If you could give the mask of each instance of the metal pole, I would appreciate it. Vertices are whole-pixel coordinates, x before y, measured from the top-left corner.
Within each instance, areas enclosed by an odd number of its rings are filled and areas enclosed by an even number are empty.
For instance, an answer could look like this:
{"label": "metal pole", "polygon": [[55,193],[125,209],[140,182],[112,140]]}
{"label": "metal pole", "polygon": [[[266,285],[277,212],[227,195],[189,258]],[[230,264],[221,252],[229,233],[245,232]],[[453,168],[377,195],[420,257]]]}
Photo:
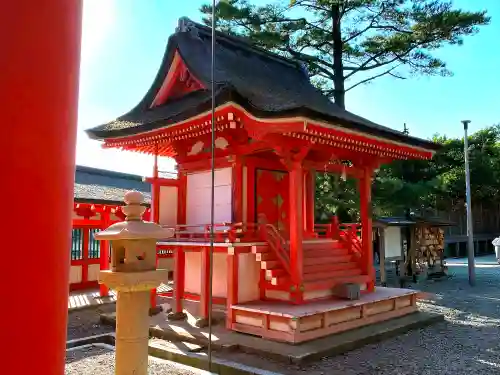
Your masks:
{"label": "metal pole", "polygon": [[465,166],[466,195],[467,226],[468,246],[468,268],[469,284],[473,287],[475,284],[475,254],[473,238],[473,223],[472,214],[471,197],[470,178],[469,161],[468,138],[468,125],[470,122],[470,120],[464,120],[462,121],[464,128],[464,144]]}
{"label": "metal pole", "polygon": [[212,342],[213,296],[213,264],[214,242],[215,200],[215,133],[216,129],[215,122],[216,119],[215,114],[216,105],[215,94],[215,66],[216,30],[216,10],[217,0],[213,0],[212,3],[211,38],[212,36],[211,45],[211,201],[210,224],[210,242],[209,265],[209,275],[208,286],[209,290],[208,297],[208,353],[208,372],[212,373]]}

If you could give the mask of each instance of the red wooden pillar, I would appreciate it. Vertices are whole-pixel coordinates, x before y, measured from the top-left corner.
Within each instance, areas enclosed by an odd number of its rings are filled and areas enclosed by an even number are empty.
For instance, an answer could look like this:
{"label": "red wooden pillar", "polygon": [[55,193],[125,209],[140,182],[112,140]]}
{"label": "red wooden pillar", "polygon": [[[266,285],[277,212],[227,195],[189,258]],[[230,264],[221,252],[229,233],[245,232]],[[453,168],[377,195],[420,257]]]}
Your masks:
{"label": "red wooden pillar", "polygon": [[[174,258],[174,305],[173,313],[183,313],[183,303],[185,284],[185,253],[183,247],[175,247]],[[178,175],[178,181],[177,224],[180,225],[186,223],[186,199],[187,177],[184,171],[180,171]]]}
{"label": "red wooden pillar", "polygon": [[306,231],[311,234],[314,234],[315,214],[315,199],[316,179],[316,175],[315,171],[311,169],[311,170],[307,171],[306,176],[306,180],[305,184],[306,188],[305,194],[306,220]]}
{"label": "red wooden pillar", "polygon": [[226,329],[232,329],[232,326],[235,321],[232,306],[238,303],[238,279],[239,255],[236,253],[234,248],[228,250],[227,261],[227,283],[226,318]]}
{"label": "red wooden pillar", "polygon": [[363,173],[359,180],[360,208],[363,253],[362,256],[363,272],[366,274],[371,276],[372,278],[368,285],[368,290],[373,292],[375,283],[375,272],[373,264],[373,254],[372,231],[372,206],[371,202],[372,168],[363,167]]}
{"label": "red wooden pillar", "polygon": [[154,156],[154,161],[153,174],[151,190],[151,220],[156,223],[159,223],[160,211],[160,184],[158,178],[158,158],[157,151],[158,147],[156,145],[156,152]]}
{"label": "red wooden pillar", "polygon": [[[160,186],[158,178],[158,145],[156,145],[155,148],[154,162],[153,171],[153,180],[151,190],[151,220],[156,223],[159,223],[159,218],[160,196]],[[156,288],[151,290],[150,299],[150,305],[151,309],[155,309],[157,304],[156,302],[157,292]],[[158,267],[158,257],[156,252],[156,264]]]}
{"label": "red wooden pillar", "polygon": [[208,319],[209,304],[210,292],[209,294],[210,260],[210,252],[211,250],[209,246],[203,246],[201,253],[201,273],[200,298],[200,307],[199,312],[200,318]]}
{"label": "red wooden pillar", "polygon": [[303,242],[304,223],[303,218],[303,191],[304,183],[302,166],[300,162],[293,161],[289,173],[289,190],[290,210],[289,214],[290,222],[290,256],[291,276],[292,282],[295,287],[299,287],[302,281],[303,267],[303,254],[302,250]]}
{"label": "red wooden pillar", "polygon": [[88,270],[89,266],[88,262],[89,258],[89,244],[90,232],[90,228],[86,227],[83,227],[82,230],[82,270],[81,268],[82,274],[82,278],[81,283],[85,285],[88,281]]}
{"label": "red wooden pillar", "polygon": [[187,175],[184,171],[180,172],[178,177],[179,181],[178,186],[178,203],[177,224],[186,224],[186,208],[187,186]]}
{"label": "red wooden pillar", "polygon": [[241,156],[236,156],[236,160],[234,162],[232,166],[233,190],[233,222],[238,223],[243,222],[243,162]]}
{"label": "red wooden pillar", "polygon": [[[109,241],[105,240],[100,242],[100,270],[109,270]],[[110,220],[110,212],[108,207],[104,207],[104,209],[101,213],[102,226],[101,229],[104,230],[109,226]],[[101,297],[105,297],[109,296],[109,288],[104,284],[99,284],[100,294]]]}
{"label": "red wooden pillar", "polygon": [[[36,239],[37,249],[27,252],[20,267],[5,264],[0,275],[0,281],[3,286],[12,285],[13,280],[36,288],[36,293],[30,293],[29,302],[37,310],[17,308],[26,304],[26,293],[9,293],[9,307],[1,310],[3,348],[1,353],[3,374],[64,375],[68,298],[74,176],[81,21],[81,1],[54,0],[43,2],[21,1],[3,1],[0,13],[0,43],[2,50],[0,61],[0,104],[2,116],[0,157],[3,172],[10,179],[0,185],[0,197],[22,197],[2,220],[2,247],[9,252],[14,253],[23,241]],[[45,343],[31,353],[28,361],[21,348],[32,333],[32,324],[37,327],[37,332]],[[27,217],[25,213],[33,211],[33,199],[41,201],[48,212],[41,211]]]}
{"label": "red wooden pillar", "polygon": [[183,247],[180,246],[175,249],[174,256],[174,300],[173,313],[183,313],[183,303],[185,283],[185,255]]}

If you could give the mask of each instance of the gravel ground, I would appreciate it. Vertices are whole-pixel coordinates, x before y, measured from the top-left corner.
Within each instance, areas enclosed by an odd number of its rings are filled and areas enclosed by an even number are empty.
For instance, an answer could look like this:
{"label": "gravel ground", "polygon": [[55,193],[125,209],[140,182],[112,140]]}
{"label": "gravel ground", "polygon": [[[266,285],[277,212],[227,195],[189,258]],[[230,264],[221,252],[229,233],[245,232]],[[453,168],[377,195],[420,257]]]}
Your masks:
{"label": "gravel ground", "polygon": [[[90,347],[67,352],[66,361],[65,375],[114,375],[115,368],[114,363],[115,360],[113,351],[104,348],[94,347]],[[175,363],[154,358],[150,358],[148,375],[192,375],[209,374],[205,372],[195,369],[191,369],[185,366],[181,366]]]}
{"label": "gravel ground", "polygon": [[378,374],[391,375],[431,375],[500,374],[500,267],[492,257],[477,258],[477,286],[473,288],[468,285],[466,260],[448,261],[451,278],[443,281],[418,285],[418,289],[436,294],[433,299],[419,304],[422,311],[438,312],[445,315],[446,321],[426,328],[412,331],[405,334],[373,345],[369,345],[341,356],[327,357],[319,361],[302,366],[280,364],[243,354],[232,356],[232,360],[243,362],[258,367],[291,375],[303,374],[314,375],[374,375]]}
{"label": "gravel ground", "polygon": [[[417,285],[418,289],[435,294],[433,298],[419,304],[422,311],[438,312],[445,315],[446,321],[426,328],[412,331],[400,336],[373,345],[369,345],[341,356],[323,358],[319,361],[302,366],[283,364],[240,353],[231,353],[227,359],[244,363],[248,365],[291,375],[305,374],[312,375],[429,375],[500,374],[500,267],[492,256],[476,258],[477,287],[468,286],[466,260],[448,260],[449,272],[453,277],[447,280],[431,283]],[[113,329],[99,324],[98,314],[93,310],[85,310],[71,314],[68,329],[70,338],[83,337],[111,331]],[[110,353],[96,361],[106,366],[112,366]],[[106,371],[92,373],[106,375]],[[66,374],[80,374],[78,371]],[[108,306],[104,308],[115,308]]]}
{"label": "gravel ground", "polygon": [[108,333],[114,331],[114,328],[100,323],[99,317],[101,313],[110,312],[115,311],[115,304],[107,304],[109,305],[104,305],[98,308],[91,308],[75,311],[70,313],[68,319],[67,336],[67,340],[82,338],[90,336]]}

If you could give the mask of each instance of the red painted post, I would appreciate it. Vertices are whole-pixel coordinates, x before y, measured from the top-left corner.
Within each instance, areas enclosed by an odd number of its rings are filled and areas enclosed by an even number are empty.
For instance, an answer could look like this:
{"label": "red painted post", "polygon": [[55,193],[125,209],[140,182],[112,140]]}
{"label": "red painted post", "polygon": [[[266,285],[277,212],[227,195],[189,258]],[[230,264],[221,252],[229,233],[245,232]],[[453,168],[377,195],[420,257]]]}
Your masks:
{"label": "red painted post", "polygon": [[[81,21],[81,1],[54,0],[45,2],[21,1],[3,1],[0,14],[0,43],[2,50],[0,61],[0,107],[2,115],[0,159],[2,163],[2,173],[9,179],[0,185],[0,197],[23,197],[2,221],[2,245],[5,250],[12,252],[19,248],[19,241],[36,240],[37,248],[24,257],[21,268],[10,265],[3,267],[0,277],[1,285],[8,286],[15,280],[36,288],[36,293],[30,293],[29,302],[37,310],[18,308],[3,308],[1,312],[3,349],[0,355],[3,373],[22,375],[64,375],[68,298],[74,176]],[[37,326],[37,331],[44,343],[31,353],[28,361],[21,348],[32,333],[32,326]],[[8,306],[17,307],[26,305],[26,293],[10,293]],[[47,211],[40,211],[27,217],[25,213],[33,211],[33,199],[42,201]]]}
{"label": "red painted post", "polygon": [[302,283],[303,264],[303,255],[302,251],[304,226],[303,215],[303,188],[304,184],[302,166],[300,162],[293,162],[292,167],[289,172],[289,188],[290,210],[289,214],[290,222],[290,259],[291,277],[293,285],[298,286]]}
{"label": "red painted post", "polygon": [[[100,270],[109,270],[109,241],[105,240],[100,242]],[[110,212],[109,207],[104,207],[104,209],[101,213],[102,226],[101,229],[103,230],[109,227],[110,223]],[[109,288],[104,284],[99,284],[100,294],[101,297],[105,297],[109,296]]]}
{"label": "red painted post", "polygon": [[315,203],[316,175],[315,171],[311,169],[306,174],[306,205],[305,203],[306,209],[306,230],[314,236],[315,230]]}
{"label": "red painted post", "polygon": [[373,291],[375,283],[375,273],[373,263],[372,224],[372,219],[371,212],[372,208],[371,203],[371,199],[372,169],[364,167],[363,170],[363,174],[359,181],[360,207],[362,242],[363,251],[362,256],[363,272],[373,277],[368,286],[368,291]]}
{"label": "red painted post", "polygon": [[[153,180],[151,190],[151,212],[150,216],[152,221],[158,224],[160,215],[160,185],[158,179],[158,146],[156,143],[155,150],[153,172]],[[157,295],[157,289],[155,288],[151,290],[150,297],[150,305],[151,309],[155,309],[157,305],[156,299]],[[158,257],[156,251],[156,264],[158,267]]]}
{"label": "red painted post", "polygon": [[89,266],[88,262],[89,258],[89,246],[90,232],[90,228],[86,227],[82,228],[82,266],[81,264],[82,270],[82,278],[81,283],[85,285],[88,281],[88,270]]}
{"label": "red painted post", "polygon": [[180,246],[175,249],[174,258],[174,270],[175,268],[174,277],[174,304],[173,313],[182,313],[183,311],[184,285],[185,287],[185,256],[184,249]]}
{"label": "red painted post", "polygon": [[337,216],[335,214],[332,218],[331,228],[332,238],[337,240],[340,238],[339,225],[339,221]]}
{"label": "red painted post", "polygon": [[238,223],[243,222],[244,218],[243,217],[243,164],[241,156],[236,156],[236,160],[234,162],[232,166],[233,190],[233,222]]}
{"label": "red painted post", "polygon": [[200,282],[201,280],[200,289],[200,297],[199,312],[200,318],[207,319],[208,317],[210,289],[209,288],[209,279],[210,273],[209,269],[210,265],[210,247],[204,246],[201,252],[201,275]]}
{"label": "red painted post", "polygon": [[185,172],[181,171],[178,176],[179,181],[178,188],[178,201],[177,224],[186,224],[186,201],[187,193],[186,195],[187,185],[187,176]]}
{"label": "red painted post", "polygon": [[158,147],[156,144],[156,149],[154,157],[153,176],[152,180],[151,193],[151,220],[156,223],[159,223],[160,211],[160,184],[158,178],[158,157],[157,153]]}
{"label": "red painted post", "polygon": [[226,329],[232,329],[233,324],[235,321],[232,306],[238,303],[238,260],[239,255],[235,252],[234,248],[228,251],[227,260],[227,288],[226,311],[227,311],[226,318]]}

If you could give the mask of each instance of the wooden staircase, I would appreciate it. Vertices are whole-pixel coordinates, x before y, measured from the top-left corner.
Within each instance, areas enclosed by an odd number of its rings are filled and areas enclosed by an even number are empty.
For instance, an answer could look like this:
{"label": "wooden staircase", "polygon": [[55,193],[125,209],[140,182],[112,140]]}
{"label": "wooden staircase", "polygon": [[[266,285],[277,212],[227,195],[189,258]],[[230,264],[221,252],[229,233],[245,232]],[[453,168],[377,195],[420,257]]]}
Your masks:
{"label": "wooden staircase", "polygon": [[[339,284],[352,283],[356,283],[360,285],[361,290],[366,289],[366,284],[369,280],[369,275],[363,275],[358,262],[359,254],[349,249],[345,242],[331,239],[319,239],[303,241],[303,279],[302,292],[324,290],[328,290]],[[280,259],[278,259],[277,252],[272,248],[273,244],[268,242],[268,244],[263,246],[254,246],[252,250],[265,273],[265,289],[289,291],[292,284],[290,274]],[[279,257],[283,259],[283,254]]]}

